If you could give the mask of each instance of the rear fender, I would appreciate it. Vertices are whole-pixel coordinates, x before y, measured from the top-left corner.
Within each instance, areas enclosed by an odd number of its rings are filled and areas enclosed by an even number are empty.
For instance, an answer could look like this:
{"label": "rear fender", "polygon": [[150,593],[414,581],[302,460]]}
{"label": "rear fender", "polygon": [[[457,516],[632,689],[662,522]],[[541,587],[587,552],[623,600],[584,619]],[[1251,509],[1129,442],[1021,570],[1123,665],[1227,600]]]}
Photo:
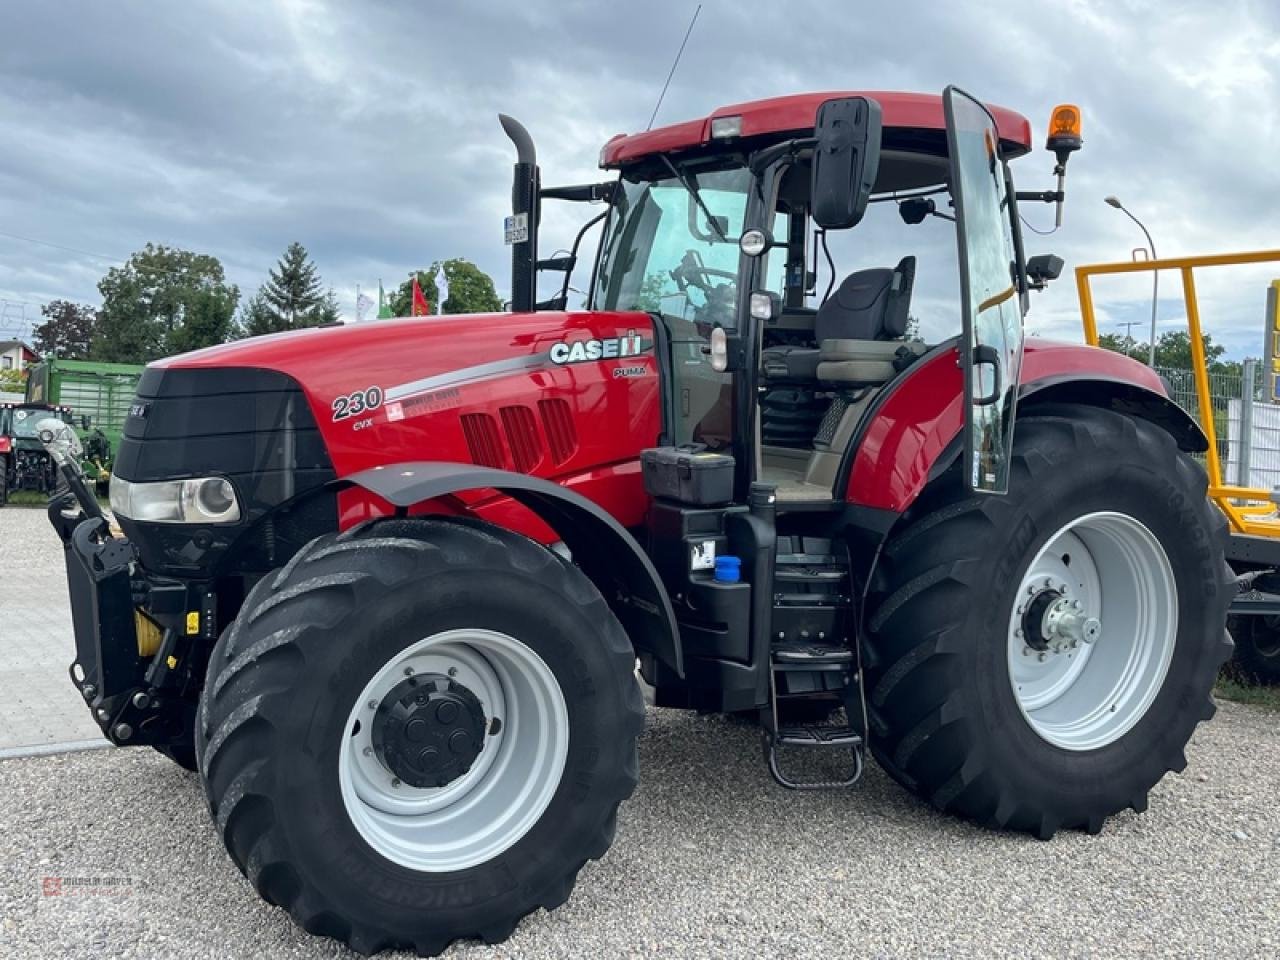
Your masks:
{"label": "rear fender", "polygon": [[[964,410],[962,373],[954,343],[937,347],[887,386],[874,403],[852,441],[852,458],[845,499],[854,505],[901,514],[909,508],[933,476],[946,469],[961,453]],[[1103,407],[1148,420],[1168,431],[1182,449],[1191,453],[1207,450],[1207,439],[1194,418],[1167,397],[1162,380],[1147,367],[1119,354],[1089,346],[1027,340],[1019,394],[1019,413],[1043,404],[1068,402]]]}
{"label": "rear fender", "polygon": [[528,508],[553,529],[571,552],[576,563],[600,591],[621,622],[637,651],[651,652],[683,677],[682,648],[673,610],[659,576],[642,547],[618,521],[592,501],[555,483],[531,476],[474,465],[445,462],[407,462],[361,471],[343,479],[403,509],[463,491],[490,489],[505,494]]}

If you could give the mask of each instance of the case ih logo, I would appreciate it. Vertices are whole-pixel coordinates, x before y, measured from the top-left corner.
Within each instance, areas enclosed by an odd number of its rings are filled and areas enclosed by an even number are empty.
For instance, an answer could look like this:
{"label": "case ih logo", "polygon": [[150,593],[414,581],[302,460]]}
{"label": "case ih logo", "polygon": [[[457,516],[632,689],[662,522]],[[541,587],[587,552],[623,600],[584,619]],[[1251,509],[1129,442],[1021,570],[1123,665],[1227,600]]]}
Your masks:
{"label": "case ih logo", "polygon": [[549,355],[552,362],[560,365],[636,356],[644,350],[643,339],[634,331],[628,331],[626,336],[569,342],[561,341],[552,346]]}

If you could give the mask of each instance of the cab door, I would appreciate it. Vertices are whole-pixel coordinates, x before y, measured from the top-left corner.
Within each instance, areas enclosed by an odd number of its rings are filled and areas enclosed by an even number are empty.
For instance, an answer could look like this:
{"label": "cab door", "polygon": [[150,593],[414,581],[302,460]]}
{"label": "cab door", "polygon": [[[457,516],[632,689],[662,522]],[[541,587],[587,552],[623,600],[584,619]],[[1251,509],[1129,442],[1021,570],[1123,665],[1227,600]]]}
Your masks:
{"label": "cab door", "polygon": [[1016,400],[1023,349],[1023,310],[1019,267],[1012,236],[1011,201],[995,118],[979,101],[953,86],[943,91],[950,169],[950,187],[955,207],[964,329],[960,347],[966,397],[965,472],[968,485],[976,492],[1004,494],[1008,489]]}

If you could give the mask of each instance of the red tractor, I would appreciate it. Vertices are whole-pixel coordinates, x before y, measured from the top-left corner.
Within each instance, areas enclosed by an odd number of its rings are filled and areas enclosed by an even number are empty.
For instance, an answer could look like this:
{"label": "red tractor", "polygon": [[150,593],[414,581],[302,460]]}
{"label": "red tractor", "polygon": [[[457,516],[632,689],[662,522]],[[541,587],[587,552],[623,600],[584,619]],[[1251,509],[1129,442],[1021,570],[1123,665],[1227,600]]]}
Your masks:
{"label": "red tractor", "polygon": [[[758,717],[767,766],[783,787],[844,786],[858,779],[867,747],[889,775],[940,810],[1047,839],[1062,827],[1098,832],[1112,813],[1139,810],[1213,707],[1209,692],[1230,645],[1223,626],[1234,581],[1224,562],[1224,520],[1205,499],[1204,436],[1149,369],[1112,352],[1022,337],[1029,296],[1062,269],[1055,256],[1024,257],[1018,205],[1061,201],[1066,159],[1080,144],[1078,111],[1060,107],[1050,131],[1058,189],[1016,193],[1008,164],[1033,146],[1027,120],[950,88],[941,96],[889,93],[803,95],[725,107],[707,117],[609,141],[600,158],[609,182],[545,189],[525,129],[503,117],[518,154],[507,238],[513,249],[512,313],[394,320],[250,339],[158,362],[142,376],[110,481],[115,535],[53,436],[47,439],[77,497],[49,507],[66,549],[78,655],[70,672],[109,741],[152,746],[200,773],[218,834],[256,889],[306,928],[369,952],[403,944],[433,955],[458,937],[502,941],[528,912],[564,903],[584,862],[608,851],[620,803],[634,791],[644,709],[635,665],[661,706]],[[895,203],[908,232],[925,219],[953,219],[960,269],[959,335],[928,344],[910,335],[915,258],[891,262],[866,244],[820,294],[815,258],[878,203]],[[584,310],[565,309],[576,253],[540,259],[536,243],[542,200],[601,202],[603,228]],[[563,273],[557,296],[535,303],[538,270]],[[836,766],[817,784],[797,771]]]}

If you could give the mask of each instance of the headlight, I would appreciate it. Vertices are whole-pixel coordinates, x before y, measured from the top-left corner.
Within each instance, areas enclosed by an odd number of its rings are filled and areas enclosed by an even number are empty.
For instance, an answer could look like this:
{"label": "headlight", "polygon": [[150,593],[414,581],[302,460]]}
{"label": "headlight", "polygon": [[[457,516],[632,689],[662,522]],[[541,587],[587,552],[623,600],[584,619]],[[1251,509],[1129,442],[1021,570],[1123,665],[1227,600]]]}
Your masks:
{"label": "headlight", "polygon": [[241,518],[241,512],[234,488],[228,480],[219,477],[140,483],[124,480],[113,474],[110,481],[110,505],[115,514],[139,521],[170,523],[235,523]]}

